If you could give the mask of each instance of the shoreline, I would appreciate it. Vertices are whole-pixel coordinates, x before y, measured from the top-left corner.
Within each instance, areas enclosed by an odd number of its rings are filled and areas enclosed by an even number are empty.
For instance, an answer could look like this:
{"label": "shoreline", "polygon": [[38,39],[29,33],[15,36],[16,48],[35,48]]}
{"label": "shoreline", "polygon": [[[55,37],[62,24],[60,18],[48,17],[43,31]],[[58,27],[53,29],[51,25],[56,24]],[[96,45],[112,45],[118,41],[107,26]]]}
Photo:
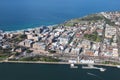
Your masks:
{"label": "shoreline", "polygon": [[[41,26],[33,27],[34,28],[30,27],[32,28],[27,28],[18,30],[6,31],[2,30],[4,34],[5,33],[15,33],[25,31],[27,31],[39,28],[44,26],[44,25],[39,25]],[[55,24],[46,26],[45,27],[54,27],[55,26],[60,24]]]}
{"label": "shoreline", "polygon": [[[66,62],[50,62],[36,61],[0,61],[0,64],[5,63],[9,63],[22,64],[52,64],[50,65],[55,64],[64,65],[68,65],[72,63]],[[111,67],[116,67],[117,69],[117,65],[107,64],[101,64],[95,63],[91,65],[98,66]],[[75,63],[73,64],[80,65],[87,65],[89,64],[83,63]]]}

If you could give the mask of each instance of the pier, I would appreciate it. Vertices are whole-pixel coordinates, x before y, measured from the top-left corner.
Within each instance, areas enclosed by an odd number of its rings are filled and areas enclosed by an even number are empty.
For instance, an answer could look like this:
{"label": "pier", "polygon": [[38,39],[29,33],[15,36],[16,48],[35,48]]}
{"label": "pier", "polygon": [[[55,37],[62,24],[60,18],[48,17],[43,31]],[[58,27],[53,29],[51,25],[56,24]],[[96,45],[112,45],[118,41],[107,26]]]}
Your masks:
{"label": "pier", "polygon": [[103,68],[101,68],[93,66],[92,64],[88,64],[88,66],[82,66],[82,69],[97,69],[101,71],[102,72],[103,72],[107,69]]}

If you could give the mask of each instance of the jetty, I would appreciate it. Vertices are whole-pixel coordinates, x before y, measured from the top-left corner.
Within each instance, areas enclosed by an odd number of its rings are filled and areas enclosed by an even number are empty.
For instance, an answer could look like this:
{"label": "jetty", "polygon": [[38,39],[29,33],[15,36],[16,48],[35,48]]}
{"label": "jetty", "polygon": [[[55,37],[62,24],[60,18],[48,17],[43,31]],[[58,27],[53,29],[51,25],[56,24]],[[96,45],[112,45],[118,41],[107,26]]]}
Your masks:
{"label": "jetty", "polygon": [[107,69],[103,68],[95,67],[94,65],[90,64],[87,65],[89,66],[82,66],[82,69],[97,69],[101,71],[102,72],[103,72]]}

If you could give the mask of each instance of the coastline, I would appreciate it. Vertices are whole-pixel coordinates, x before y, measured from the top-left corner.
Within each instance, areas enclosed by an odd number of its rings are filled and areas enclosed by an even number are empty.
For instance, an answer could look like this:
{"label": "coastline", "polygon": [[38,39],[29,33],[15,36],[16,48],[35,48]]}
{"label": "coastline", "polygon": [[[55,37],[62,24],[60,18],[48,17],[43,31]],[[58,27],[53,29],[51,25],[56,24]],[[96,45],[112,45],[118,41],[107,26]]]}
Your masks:
{"label": "coastline", "polygon": [[[25,31],[28,31],[36,29],[43,27],[45,26],[43,25],[36,27],[32,28],[31,26],[31,28],[27,28],[18,30],[9,31],[5,31],[0,29],[0,31],[2,31],[4,33],[9,33],[7,34],[12,33],[17,33]],[[49,27],[47,28],[52,27],[59,25],[60,24],[52,24],[54,25],[49,25],[44,27]]]}
{"label": "coastline", "polygon": [[[36,61],[0,61],[0,64],[5,63],[9,63],[22,64],[53,64],[66,65],[67,64],[68,65],[72,63],[66,62],[50,62]],[[91,64],[95,66],[99,66],[112,67],[116,67],[117,69],[117,65],[107,64],[103,64],[93,63],[95,64]],[[89,64],[83,63],[75,63],[73,64],[80,65],[87,65]]]}
{"label": "coastline", "polygon": [[38,28],[46,26],[44,27],[53,27],[58,25],[60,24],[54,24],[52,25],[46,25],[48,26],[42,25],[35,27],[31,28],[33,27],[29,28],[27,28],[18,30],[8,31],[0,30],[3,31],[5,33],[15,33],[25,31],[33,30]]}
{"label": "coastline", "polygon": [[[0,61],[0,63],[24,63],[22,64],[26,63],[25,64],[29,63],[38,64],[72,64],[68,62],[50,62],[36,61]],[[5,31],[5,33],[14,33],[23,31],[27,30],[31,30],[36,29],[42,27],[44,27],[44,25],[42,26],[32,28],[22,29],[23,30],[10,31]],[[91,65],[102,66],[113,67],[117,67],[117,65],[109,64],[101,64],[95,63]],[[87,65],[89,64],[81,63],[76,63],[74,64],[83,65]],[[58,24],[54,24],[56,25],[51,25],[45,27],[53,27],[57,25],[60,25]],[[100,13],[102,13],[101,11]],[[96,12],[95,14],[97,14]],[[87,14],[87,16],[88,16],[88,15]],[[85,17],[85,16],[84,15],[84,17]],[[81,16],[81,18],[82,18],[82,17]],[[71,18],[71,20],[72,20],[72,19]]]}
{"label": "coastline", "polygon": [[[4,30],[2,30],[4,33],[17,33],[17,32],[21,32],[26,30],[26,31],[33,30],[33,29],[36,29],[41,27],[44,27],[45,26],[45,27],[54,27],[54,26],[57,26],[60,25],[61,23],[64,23],[68,21],[70,21],[75,19],[80,19],[89,16],[89,15],[100,14],[103,13],[103,11],[100,12],[92,13],[91,14],[84,15],[77,18],[72,18],[64,21],[64,22],[61,22],[57,24],[52,24],[52,25],[40,25],[35,27],[25,28],[25,29],[11,30],[11,31],[8,30],[8,31],[4,31]],[[112,12],[120,12],[120,11],[112,11]],[[111,11],[104,11],[104,12],[111,12]],[[1,30],[1,29],[0,30]]]}

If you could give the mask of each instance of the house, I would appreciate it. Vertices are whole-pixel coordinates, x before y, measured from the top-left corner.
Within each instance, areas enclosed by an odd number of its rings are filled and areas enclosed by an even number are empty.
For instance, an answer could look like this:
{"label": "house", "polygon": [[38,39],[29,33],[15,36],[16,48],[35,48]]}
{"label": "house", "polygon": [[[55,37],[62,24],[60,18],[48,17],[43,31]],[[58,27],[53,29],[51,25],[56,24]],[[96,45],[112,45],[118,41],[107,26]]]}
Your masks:
{"label": "house", "polygon": [[3,38],[3,36],[0,36],[0,40],[4,39]]}
{"label": "house", "polygon": [[3,45],[2,47],[3,49],[7,49],[10,48],[10,45]]}
{"label": "house", "polygon": [[20,53],[25,51],[27,49],[23,47],[21,47],[14,50],[17,52],[21,52]]}
{"label": "house", "polygon": [[87,49],[90,49],[91,47],[90,41],[88,40],[83,40],[81,44],[82,46],[83,47]]}
{"label": "house", "polygon": [[75,60],[68,60],[69,63],[77,63],[77,61]]}
{"label": "house", "polygon": [[45,50],[46,46],[44,43],[39,42],[35,42],[33,45],[33,48],[37,50]]}
{"label": "house", "polygon": [[112,51],[104,51],[106,52],[102,52],[103,56],[108,57],[112,57]]}
{"label": "house", "polygon": [[100,43],[93,43],[92,48],[92,50],[98,50],[100,47]]}
{"label": "house", "polygon": [[85,30],[89,27],[86,26],[81,26],[81,30]]}
{"label": "house", "polygon": [[111,44],[113,47],[117,47],[117,43],[112,42]]}
{"label": "house", "polygon": [[78,55],[80,52],[80,48],[72,48],[70,53],[73,55]]}
{"label": "house", "polygon": [[34,42],[31,40],[26,39],[26,40],[23,41],[18,44],[21,46],[23,46],[31,48],[32,47]]}
{"label": "house", "polygon": [[63,28],[56,28],[55,31],[60,32],[64,32],[66,30]]}
{"label": "house", "polygon": [[33,34],[27,34],[27,39],[33,39]]}
{"label": "house", "polygon": [[41,38],[38,36],[34,36],[33,39],[35,41],[40,41]]}
{"label": "house", "polygon": [[66,48],[64,51],[64,53],[70,53],[70,48]]}
{"label": "house", "polygon": [[3,35],[5,36],[3,37],[12,38],[16,35],[15,34],[7,32]]}
{"label": "house", "polygon": [[94,51],[94,56],[98,56],[99,55],[99,51]]}
{"label": "house", "polygon": [[94,52],[89,50],[87,50],[86,49],[85,54],[89,56],[94,56]]}
{"label": "house", "polygon": [[59,43],[64,45],[68,44],[68,43],[70,39],[67,37],[60,37],[59,39],[58,37]]}
{"label": "house", "polygon": [[89,64],[94,64],[94,60],[86,60],[82,59],[81,61],[80,59],[80,63]]}
{"label": "house", "polygon": [[99,36],[100,36],[104,35],[102,34],[103,30],[102,29],[98,29],[97,32]]}
{"label": "house", "polygon": [[34,34],[27,34],[27,39],[30,39],[35,41],[39,41],[40,39],[40,37]]}
{"label": "house", "polygon": [[112,36],[116,34],[116,28],[112,26],[106,25],[105,33],[105,37],[108,38],[112,38]]}
{"label": "house", "polygon": [[113,57],[118,57],[119,56],[118,53],[118,49],[117,48],[113,48]]}
{"label": "house", "polygon": [[113,38],[113,42],[117,42],[117,37],[116,34]]}

